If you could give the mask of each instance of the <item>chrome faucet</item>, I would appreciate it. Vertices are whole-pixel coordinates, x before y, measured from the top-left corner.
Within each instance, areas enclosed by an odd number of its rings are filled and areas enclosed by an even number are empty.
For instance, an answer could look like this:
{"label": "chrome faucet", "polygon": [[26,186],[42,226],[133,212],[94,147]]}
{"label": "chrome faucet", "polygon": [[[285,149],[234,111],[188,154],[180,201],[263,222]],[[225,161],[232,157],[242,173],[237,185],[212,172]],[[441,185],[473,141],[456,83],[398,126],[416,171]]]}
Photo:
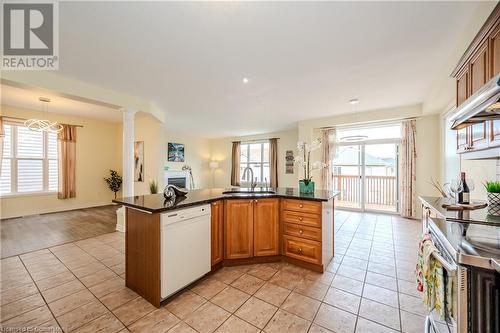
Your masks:
{"label": "chrome faucet", "polygon": [[[250,185],[252,190],[254,190],[257,184],[256,177],[254,181],[254,177],[253,170],[248,166],[244,169],[243,174],[243,180],[250,180],[249,181]],[[250,178],[248,179],[247,178],[247,172],[251,173],[249,174]]]}

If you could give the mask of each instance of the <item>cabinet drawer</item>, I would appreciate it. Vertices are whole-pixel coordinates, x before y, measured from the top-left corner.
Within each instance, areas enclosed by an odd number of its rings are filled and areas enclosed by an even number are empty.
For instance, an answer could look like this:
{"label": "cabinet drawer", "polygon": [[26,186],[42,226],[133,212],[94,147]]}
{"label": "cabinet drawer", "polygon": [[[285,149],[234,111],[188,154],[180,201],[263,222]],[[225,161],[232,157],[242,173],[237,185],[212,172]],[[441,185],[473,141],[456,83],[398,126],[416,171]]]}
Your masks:
{"label": "cabinet drawer", "polygon": [[290,210],[300,212],[312,213],[317,214],[321,214],[321,202],[309,201],[305,200],[283,199],[282,202],[282,208],[285,210]]}
{"label": "cabinet drawer", "polygon": [[322,236],[321,229],[312,227],[295,224],[288,223],[284,223],[283,230],[284,233],[288,235],[303,238],[319,241],[323,240],[322,239]]}
{"label": "cabinet drawer", "polygon": [[315,264],[321,264],[321,243],[316,241],[309,240],[283,235],[283,247],[284,255],[290,257]]}
{"label": "cabinet drawer", "polygon": [[282,218],[283,222],[287,223],[291,223],[309,226],[316,227],[321,227],[321,216],[316,214],[304,213],[292,211],[286,211],[286,210],[282,212]]}

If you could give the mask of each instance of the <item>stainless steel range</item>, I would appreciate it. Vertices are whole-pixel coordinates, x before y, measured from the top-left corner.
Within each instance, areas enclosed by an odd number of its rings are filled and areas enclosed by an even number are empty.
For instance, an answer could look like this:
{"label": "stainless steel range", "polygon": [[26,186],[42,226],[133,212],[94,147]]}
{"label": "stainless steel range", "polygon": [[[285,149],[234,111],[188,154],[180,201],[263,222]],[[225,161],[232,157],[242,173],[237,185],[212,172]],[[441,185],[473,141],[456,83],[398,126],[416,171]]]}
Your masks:
{"label": "stainless steel range", "polygon": [[[453,316],[442,321],[434,311],[430,311],[426,321],[425,332],[454,333],[483,333],[500,333],[500,225],[495,218],[488,217],[487,222],[464,220],[460,221],[458,216],[450,217],[451,213],[442,213],[441,198],[428,198],[421,198],[424,207],[423,231],[429,233],[434,244],[439,249],[435,258],[441,262],[448,278],[452,279],[453,285]],[[481,211],[474,214],[480,215]]]}

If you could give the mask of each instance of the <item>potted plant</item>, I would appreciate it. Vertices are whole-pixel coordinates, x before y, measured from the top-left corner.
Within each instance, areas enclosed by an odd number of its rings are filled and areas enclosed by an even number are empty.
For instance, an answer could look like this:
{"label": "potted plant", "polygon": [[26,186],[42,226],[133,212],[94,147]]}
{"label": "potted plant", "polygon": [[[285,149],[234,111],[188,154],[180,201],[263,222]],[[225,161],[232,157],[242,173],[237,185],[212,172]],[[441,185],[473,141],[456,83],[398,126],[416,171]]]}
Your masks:
{"label": "potted plant", "polygon": [[118,171],[112,170],[110,168],[110,177],[104,179],[107,184],[109,189],[114,192],[114,196],[115,200],[117,196],[116,194],[119,190],[121,186],[122,182],[122,177],[116,172]]}
{"label": "potted plant", "polygon": [[484,185],[487,192],[488,209],[488,213],[492,215],[500,215],[500,181],[487,181]]}
{"label": "potted plant", "polygon": [[314,183],[312,179],[311,171],[322,169],[328,166],[320,161],[316,161],[311,163],[311,152],[316,150],[320,148],[321,144],[321,139],[318,138],[309,144],[305,142],[298,142],[297,147],[300,154],[295,158],[295,162],[300,166],[303,167],[304,174],[304,178],[301,180],[299,180],[299,189],[300,193],[314,193]]}
{"label": "potted plant", "polygon": [[157,194],[158,192],[158,182],[156,180],[150,179],[149,182],[149,189],[151,194]]}

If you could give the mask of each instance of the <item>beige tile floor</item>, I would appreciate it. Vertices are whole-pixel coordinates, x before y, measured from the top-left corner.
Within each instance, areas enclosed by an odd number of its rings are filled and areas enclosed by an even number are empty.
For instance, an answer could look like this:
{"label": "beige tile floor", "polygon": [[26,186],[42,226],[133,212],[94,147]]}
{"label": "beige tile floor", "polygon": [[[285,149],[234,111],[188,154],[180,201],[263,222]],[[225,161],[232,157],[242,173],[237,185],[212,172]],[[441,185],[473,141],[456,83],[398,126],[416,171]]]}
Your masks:
{"label": "beige tile floor", "polygon": [[363,214],[343,211],[336,211],[335,258],[323,275],[284,262],[224,268],[187,289],[158,310],[124,285],[124,234],[112,233],[1,260],[1,329],[11,331],[34,328],[48,332],[202,332],[315,332],[371,332],[422,332],[425,311],[415,290],[413,274],[416,246],[419,237],[420,223],[388,215]]}

